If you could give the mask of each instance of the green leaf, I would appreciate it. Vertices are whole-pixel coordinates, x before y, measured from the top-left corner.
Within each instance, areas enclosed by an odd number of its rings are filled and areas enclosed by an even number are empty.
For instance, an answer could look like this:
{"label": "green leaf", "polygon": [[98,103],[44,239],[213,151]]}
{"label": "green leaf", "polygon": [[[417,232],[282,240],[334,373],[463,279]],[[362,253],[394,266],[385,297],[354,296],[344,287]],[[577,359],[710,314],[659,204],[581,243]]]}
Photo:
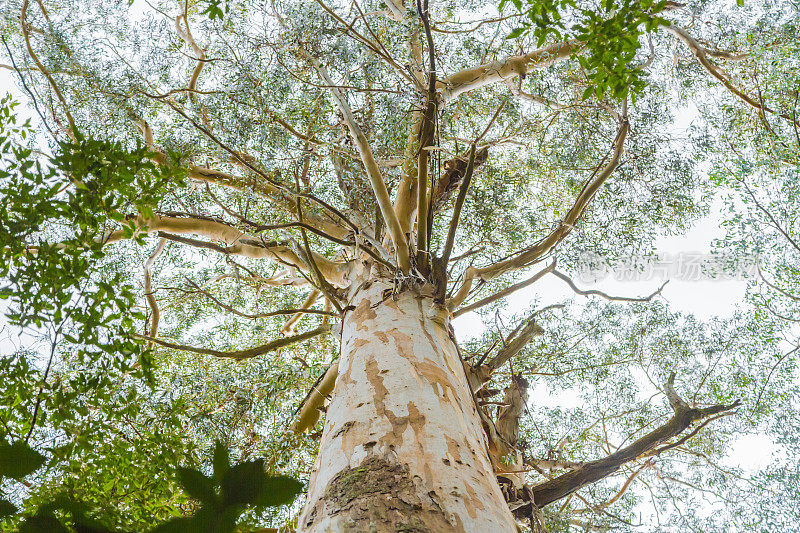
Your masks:
{"label": "green leaf", "polygon": [[507,39],[512,39],[520,37],[522,35],[528,31],[528,29],[524,27],[518,27],[511,31],[506,38]]}
{"label": "green leaf", "polygon": [[221,488],[224,506],[228,506],[240,504],[247,505],[254,503],[256,499],[263,491],[267,479],[265,473],[263,460],[244,462],[233,467],[226,473],[221,482]]}
{"label": "green leaf", "polygon": [[213,460],[214,480],[221,481],[230,468],[230,461],[227,447],[220,441],[216,441],[213,453]]}
{"label": "green leaf", "polygon": [[216,505],[217,498],[213,481],[207,477],[201,472],[193,469],[178,467],[177,472],[180,484],[188,495],[204,504],[213,506]]}
{"label": "green leaf", "polygon": [[46,460],[44,456],[31,448],[23,441],[18,441],[10,445],[4,442],[0,444],[0,476],[10,477],[16,479],[21,479],[39,469]]}
{"label": "green leaf", "polygon": [[4,499],[0,499],[0,518],[1,518],[15,514],[18,510],[18,508],[10,502]]}
{"label": "green leaf", "polygon": [[304,489],[304,485],[297,480],[288,476],[281,475],[268,477],[265,481],[261,492],[254,505],[268,507],[289,504],[293,502],[297,495],[301,494]]}

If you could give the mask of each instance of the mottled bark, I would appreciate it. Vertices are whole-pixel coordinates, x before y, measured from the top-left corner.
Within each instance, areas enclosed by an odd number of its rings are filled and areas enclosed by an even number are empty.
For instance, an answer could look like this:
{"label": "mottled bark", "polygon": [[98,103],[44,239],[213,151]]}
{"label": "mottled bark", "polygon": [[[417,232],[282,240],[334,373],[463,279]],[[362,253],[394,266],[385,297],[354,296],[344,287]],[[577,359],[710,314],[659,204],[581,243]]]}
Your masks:
{"label": "mottled bark", "polygon": [[411,531],[516,532],[518,527],[502,495],[488,455],[487,441],[469,385],[447,322],[447,314],[428,297],[408,289],[393,298],[390,284],[374,283],[359,290],[352,299],[343,322],[339,374],[329,406],[308,500],[297,525],[301,532],[368,531],[380,532]]}

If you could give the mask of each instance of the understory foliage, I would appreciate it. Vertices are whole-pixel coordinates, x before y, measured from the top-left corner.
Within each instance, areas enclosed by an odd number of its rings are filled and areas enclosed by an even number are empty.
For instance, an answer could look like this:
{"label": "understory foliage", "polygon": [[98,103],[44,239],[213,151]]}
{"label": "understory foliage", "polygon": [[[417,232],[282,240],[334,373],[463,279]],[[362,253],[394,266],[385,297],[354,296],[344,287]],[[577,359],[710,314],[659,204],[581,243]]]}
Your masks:
{"label": "understory foliage", "polygon": [[[295,527],[299,504],[290,505],[309,479],[323,422],[300,432],[291,431],[307,395],[339,354],[335,332],[352,282],[375,272],[402,287],[429,283],[452,313],[464,360],[475,369],[498,358],[529,325],[541,327],[483,383],[486,414],[497,420],[505,388],[521,375],[531,386],[514,447],[523,457],[526,483],[533,487],[611,454],[665,424],[674,413],[666,383],[691,407],[730,406],[543,508],[547,530],[689,531],[791,530],[799,518],[797,332],[800,264],[798,8],[790,2],[748,2],[736,7],[715,2],[516,0],[488,3],[466,0],[281,1],[1,0],[2,69],[15,79],[26,112],[9,96],[0,101],[0,295],[5,300],[0,359],[0,530],[168,531]],[[714,245],[721,255],[759,257],[760,273],[747,283],[746,299],[725,318],[705,319],[672,309],[662,295],[616,302],[603,293],[571,295],[570,282],[598,261],[609,268],[653,257],[661,239],[709,221],[723,229]],[[547,302],[534,284],[507,297],[495,296],[543,269],[570,294]],[[755,438],[773,455],[756,468],[740,468],[735,453]]]}

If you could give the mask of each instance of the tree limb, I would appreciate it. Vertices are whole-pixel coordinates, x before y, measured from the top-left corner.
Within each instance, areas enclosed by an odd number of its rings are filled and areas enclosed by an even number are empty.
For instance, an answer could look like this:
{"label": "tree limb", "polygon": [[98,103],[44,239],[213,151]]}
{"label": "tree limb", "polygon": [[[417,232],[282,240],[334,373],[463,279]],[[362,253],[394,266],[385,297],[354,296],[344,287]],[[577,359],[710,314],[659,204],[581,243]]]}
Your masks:
{"label": "tree limb", "polygon": [[160,311],[152,290],[151,275],[152,264],[165,247],[166,239],[161,238],[158,244],[145,263],[144,270],[144,290],[147,301],[151,311],[151,320],[150,327],[147,331],[148,336],[153,337],[157,337],[160,315]]}
{"label": "tree limb", "polygon": [[624,464],[648,453],[667,440],[680,434],[696,422],[720,413],[732,410],[740,405],[739,399],[731,404],[720,404],[705,408],[691,407],[675,393],[673,386],[675,374],[671,373],[664,390],[675,413],[664,425],[650,432],[628,446],[598,460],[587,462],[583,466],[535,486],[532,488],[533,502],[537,507],[541,507],[567,496],[585,486],[600,480],[614,473]]}
{"label": "tree limb", "polygon": [[530,69],[543,68],[565,59],[582,49],[584,45],[575,39],[565,42],[555,43],[523,55],[510,57],[473,68],[460,71],[440,81],[442,103],[446,103],[461,94],[475,89],[516,75],[525,76]]}
{"label": "tree limb", "polygon": [[615,138],[612,157],[601,171],[586,184],[576,200],[556,229],[543,239],[534,245],[501,262],[481,268],[470,267],[466,270],[463,283],[459,290],[449,301],[447,305],[450,310],[454,309],[464,301],[472,288],[472,284],[475,279],[490,280],[507,272],[525,267],[549,251],[566,237],[574,227],[602,185],[618,166],[629,129],[626,110],[624,110],[622,122]]}
{"label": "tree limb", "polygon": [[320,377],[308,393],[300,405],[296,414],[297,418],[292,424],[290,428],[294,433],[301,433],[314,426],[319,419],[320,415],[319,407],[321,407],[327,397],[333,390],[338,374],[339,359],[335,359],[324,373]]}
{"label": "tree limb", "polygon": [[566,282],[574,292],[580,295],[585,296],[595,295],[600,296],[609,301],[634,302],[648,302],[658,295],[660,295],[669,280],[665,281],[656,291],[645,297],[627,297],[613,296],[601,291],[593,289],[587,290],[582,290],[577,287],[571,278],[561,272],[553,269],[550,273]]}
{"label": "tree limb", "polygon": [[720,68],[707,58],[709,50],[701,45],[686,31],[673,25],[669,26],[662,26],[667,31],[673,34],[686,44],[689,49],[704,69],[712,76],[722,83],[726,89],[747,104],[761,112],[766,112],[782,118],[792,124],[796,124],[794,118],[785,113],[780,113],[760,103],[735,86],[731,81],[729,77],[724,74]]}
{"label": "tree limb", "polygon": [[226,352],[204,348],[199,348],[187,345],[173,343],[159,339],[141,335],[135,335],[135,337],[172,349],[213,356],[220,358],[228,358],[240,361],[256,357],[276,350],[320,335],[329,332],[331,328],[331,324],[326,324],[318,327],[313,330],[289,337],[282,338],[257,347],[244,350]]}
{"label": "tree limb", "polygon": [[395,212],[380,170],[376,163],[367,139],[357,122],[343,93],[333,83],[325,68],[314,57],[309,57],[320,76],[329,86],[330,91],[343,115],[352,137],[360,154],[382,215],[388,229],[397,257],[398,265],[402,271],[407,273],[410,269],[409,248]]}
{"label": "tree limb", "polygon": [[556,265],[555,259],[551,264],[524,281],[514,284],[496,293],[486,297],[478,301],[461,308],[453,312],[453,318],[487,305],[497,300],[505,297],[536,282],[548,273],[553,271]]}

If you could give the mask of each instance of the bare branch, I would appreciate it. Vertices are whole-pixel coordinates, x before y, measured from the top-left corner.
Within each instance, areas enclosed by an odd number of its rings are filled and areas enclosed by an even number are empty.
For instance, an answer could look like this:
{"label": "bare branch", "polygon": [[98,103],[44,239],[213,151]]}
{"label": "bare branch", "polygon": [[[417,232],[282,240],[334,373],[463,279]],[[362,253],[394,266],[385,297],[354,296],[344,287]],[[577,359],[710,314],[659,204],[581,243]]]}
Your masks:
{"label": "bare branch", "polygon": [[178,344],[146,336],[136,335],[136,337],[168,348],[222,358],[228,358],[240,361],[256,357],[302,341],[307,340],[330,331],[331,327],[328,323],[318,327],[313,330],[289,337],[282,338],[257,347],[244,350],[226,352],[204,348],[199,348],[187,345]]}
{"label": "bare branch", "polygon": [[669,280],[665,281],[656,291],[645,297],[629,297],[613,296],[601,291],[593,289],[587,290],[580,290],[575,284],[566,274],[556,270],[550,271],[553,275],[566,282],[575,293],[585,296],[595,295],[600,296],[610,301],[633,302],[649,302],[656,296],[660,295]]}

